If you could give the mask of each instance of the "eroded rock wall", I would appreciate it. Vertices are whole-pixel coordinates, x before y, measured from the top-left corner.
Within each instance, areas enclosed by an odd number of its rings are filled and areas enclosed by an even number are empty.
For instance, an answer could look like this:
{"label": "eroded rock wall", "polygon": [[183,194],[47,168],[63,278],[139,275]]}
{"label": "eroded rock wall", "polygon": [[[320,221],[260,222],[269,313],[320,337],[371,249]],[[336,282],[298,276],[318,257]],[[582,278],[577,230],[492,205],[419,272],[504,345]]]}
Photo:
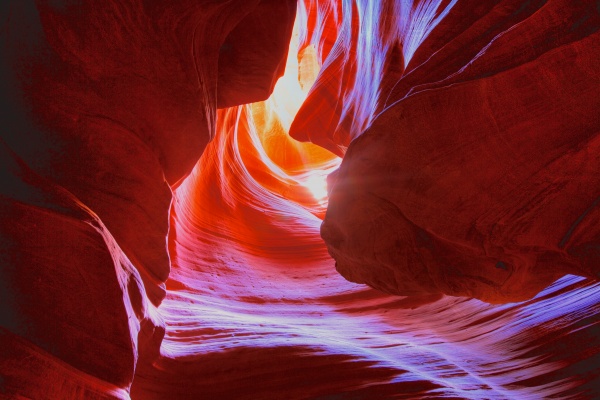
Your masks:
{"label": "eroded rock wall", "polygon": [[[297,66],[278,88],[297,6],[293,1],[160,1],[15,1],[2,6],[2,121],[0,210],[0,301],[3,305],[0,338],[0,398],[163,399],[234,398],[501,398],[598,397],[600,287],[593,277],[596,269],[598,164],[594,57],[598,58],[598,12],[592,1],[304,1],[299,3]],[[341,162],[323,147],[345,159],[339,171],[330,175],[330,202],[311,187]],[[522,302],[493,305],[470,297],[501,303],[528,298]],[[288,134],[320,145],[295,142]],[[300,104],[286,102],[300,92]]]}
{"label": "eroded rock wall", "polygon": [[[331,195],[327,214],[321,232],[341,274],[347,278],[393,294],[408,295],[443,293],[501,303],[528,299],[566,273],[598,278],[598,210],[600,186],[598,69],[600,15],[594,1],[574,3],[559,0],[531,2],[505,1],[485,2],[422,2],[410,9],[403,3],[377,4],[357,2],[356,8],[321,7],[307,20],[337,18],[338,37],[327,54],[328,37],[318,42],[327,61],[291,130],[292,136],[308,138],[346,155],[339,171],[330,178]],[[353,27],[357,19],[368,19],[374,10],[381,12],[369,20],[372,30]],[[355,36],[351,42],[343,33],[346,28]],[[390,18],[398,19],[390,29]]]}
{"label": "eroded rock wall", "polygon": [[[2,4],[2,214],[2,301],[8,311],[2,318],[2,371],[4,392],[34,398],[59,398],[126,397],[139,358],[157,357],[165,326],[156,308],[164,297],[171,264],[167,246],[172,189],[190,172],[214,133],[218,99],[230,105],[265,99],[282,72],[280,62],[286,57],[296,7],[295,2],[243,1],[223,3],[207,1],[160,2],[156,1],[10,1]],[[272,26],[279,35],[269,48],[252,58],[248,54],[256,44],[244,31],[269,31]],[[244,88],[228,87],[231,68],[252,64],[252,74]],[[219,89],[220,76],[228,82]],[[70,372],[58,375],[56,367]]]}

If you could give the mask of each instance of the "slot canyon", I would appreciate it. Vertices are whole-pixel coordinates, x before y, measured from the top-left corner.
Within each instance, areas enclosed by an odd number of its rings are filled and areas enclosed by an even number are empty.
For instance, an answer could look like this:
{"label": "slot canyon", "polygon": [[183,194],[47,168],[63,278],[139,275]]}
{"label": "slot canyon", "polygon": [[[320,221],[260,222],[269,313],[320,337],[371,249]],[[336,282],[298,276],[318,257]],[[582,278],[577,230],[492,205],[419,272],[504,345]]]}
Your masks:
{"label": "slot canyon", "polygon": [[518,399],[600,399],[600,2],[591,0],[13,0],[0,2],[2,133],[0,141],[0,399],[164,400],[193,399]]}

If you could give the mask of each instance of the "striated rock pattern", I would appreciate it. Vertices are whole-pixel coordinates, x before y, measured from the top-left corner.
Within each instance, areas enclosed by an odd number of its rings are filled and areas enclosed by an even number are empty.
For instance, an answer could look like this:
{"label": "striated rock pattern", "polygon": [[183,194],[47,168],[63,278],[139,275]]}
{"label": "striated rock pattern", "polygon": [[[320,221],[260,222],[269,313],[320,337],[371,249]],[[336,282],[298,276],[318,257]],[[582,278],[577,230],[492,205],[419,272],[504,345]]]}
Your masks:
{"label": "striated rock pattern", "polygon": [[[595,67],[600,53],[600,15],[595,2],[542,1],[538,2],[496,1],[477,6],[475,2],[464,1],[445,4],[422,3],[413,11],[421,20],[398,23],[399,30],[386,31],[386,14],[378,14],[372,23],[379,28],[375,39],[366,31],[357,33],[357,50],[339,53],[329,67],[357,76],[349,90],[344,84],[347,79],[333,80],[343,92],[333,90],[325,70],[304,106],[303,119],[293,126],[299,136],[307,129],[342,150],[353,137],[340,169],[332,179],[330,203],[321,232],[340,273],[348,279],[397,295],[442,294],[472,297],[495,303],[527,300],[561,276],[571,273],[596,279],[600,271],[600,228],[598,217],[600,201],[600,95],[600,71]],[[361,73],[359,61],[346,66],[370,45],[377,48],[374,56],[380,69],[374,72],[381,85],[376,88],[373,106],[365,111],[366,131],[347,123],[345,109],[326,109],[333,121],[323,132],[316,129],[323,116],[310,117],[311,96],[330,103],[332,95],[354,102]],[[409,20],[413,13],[403,17],[403,3],[394,5],[395,15]],[[405,67],[401,72],[396,65],[401,59]],[[331,51],[345,43],[338,39]],[[364,16],[373,4],[365,4]]]}
{"label": "striated rock pattern", "polygon": [[[130,0],[124,1],[5,1],[2,6],[2,173],[1,221],[2,263],[2,303],[9,311],[2,314],[2,360],[0,367],[5,393],[33,398],[105,398],[109,392],[117,398],[127,398],[137,360],[157,357],[165,326],[156,308],[163,300],[171,263],[167,245],[172,188],[188,175],[214,133],[218,99],[228,104],[265,99],[278,76],[282,75],[281,58],[287,53],[296,7],[295,1],[238,1],[223,3],[208,1],[159,2]],[[229,79],[231,68],[247,58],[243,53],[257,44],[242,36],[249,26],[275,25],[280,36],[255,63],[260,73],[246,80],[256,91],[241,90],[243,99],[224,84],[225,92],[219,92],[219,75]],[[222,52],[229,52],[224,62],[218,64]]]}
{"label": "striated rock pattern", "polygon": [[442,398],[481,399],[600,398],[600,286],[595,279],[598,266],[598,95],[598,9],[593,1],[488,1],[453,0],[393,1],[341,0],[127,1],[58,0],[4,2],[0,7],[2,126],[0,153],[0,398],[61,399],[421,399]]}

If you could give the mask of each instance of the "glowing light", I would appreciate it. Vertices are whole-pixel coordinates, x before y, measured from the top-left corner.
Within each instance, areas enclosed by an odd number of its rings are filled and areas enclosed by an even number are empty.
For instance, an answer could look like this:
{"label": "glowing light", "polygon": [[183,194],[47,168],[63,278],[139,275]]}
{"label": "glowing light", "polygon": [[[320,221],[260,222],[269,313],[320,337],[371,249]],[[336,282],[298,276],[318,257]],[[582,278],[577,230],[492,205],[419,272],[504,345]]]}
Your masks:
{"label": "glowing light", "polygon": [[307,187],[312,194],[317,200],[321,200],[327,197],[328,194],[327,189],[327,184],[326,177],[316,174],[314,174],[309,176],[303,184],[303,185]]}
{"label": "glowing light", "polygon": [[284,75],[277,81],[272,94],[266,101],[249,105],[250,123],[249,127],[252,145],[256,150],[261,163],[267,168],[270,178],[263,180],[266,175],[255,177],[264,188],[293,200],[313,211],[317,215],[321,215],[326,208],[327,190],[326,176],[339,166],[341,159],[329,151],[313,143],[297,141],[289,136],[289,130],[293,120],[308,94],[318,75],[321,67],[315,45],[309,44],[300,49],[300,40],[305,28],[297,18],[294,26]]}
{"label": "glowing light", "polygon": [[266,102],[266,107],[271,113],[270,118],[277,118],[286,132],[288,132],[292,121],[305,99],[317,76],[320,69],[315,48],[312,44],[299,52],[299,46],[300,28],[298,23],[298,19],[296,19],[294,26],[284,74],[277,82],[275,86],[272,94]]}

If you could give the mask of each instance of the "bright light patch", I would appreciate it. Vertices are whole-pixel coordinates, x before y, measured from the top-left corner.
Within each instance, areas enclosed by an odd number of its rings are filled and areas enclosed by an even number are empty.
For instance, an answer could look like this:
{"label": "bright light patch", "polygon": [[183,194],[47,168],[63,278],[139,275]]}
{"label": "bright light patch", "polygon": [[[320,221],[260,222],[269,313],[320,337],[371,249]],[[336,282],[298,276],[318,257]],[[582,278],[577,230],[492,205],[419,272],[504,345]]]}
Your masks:
{"label": "bright light patch", "polygon": [[267,109],[271,111],[271,118],[276,117],[282,125],[285,131],[288,132],[293,119],[307,96],[310,89],[315,81],[320,69],[315,48],[312,44],[299,52],[299,46],[300,28],[296,19],[293,29],[284,75],[277,81],[272,94],[266,102]]}
{"label": "bright light patch", "polygon": [[303,185],[307,187],[312,194],[317,200],[321,200],[327,197],[328,193],[327,192],[327,184],[326,177],[321,175],[313,174],[307,178]]}
{"label": "bright light patch", "polygon": [[270,176],[261,174],[261,183],[263,187],[309,209],[315,215],[321,217],[327,204],[327,184],[326,177],[339,166],[341,159],[325,149],[313,143],[297,141],[289,136],[290,127],[298,111],[303,104],[319,73],[321,67],[317,51],[313,44],[304,45],[300,50],[300,40],[303,28],[297,19],[294,26],[284,75],[279,78],[270,97],[265,101],[248,105],[252,121],[251,139],[261,161],[268,170]]}

